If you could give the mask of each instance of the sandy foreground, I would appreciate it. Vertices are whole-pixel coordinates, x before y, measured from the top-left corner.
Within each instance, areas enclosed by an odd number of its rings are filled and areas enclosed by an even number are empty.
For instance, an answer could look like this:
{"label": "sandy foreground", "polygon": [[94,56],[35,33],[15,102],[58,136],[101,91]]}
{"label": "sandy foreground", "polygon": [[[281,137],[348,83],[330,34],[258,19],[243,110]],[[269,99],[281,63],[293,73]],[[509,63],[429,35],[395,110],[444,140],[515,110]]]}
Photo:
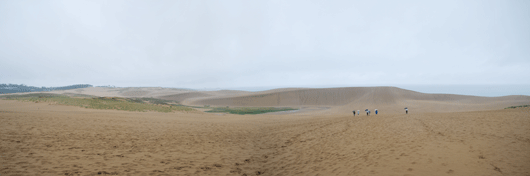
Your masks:
{"label": "sandy foreground", "polygon": [[337,115],[298,115],[294,114],[274,115],[237,115],[197,113],[178,113],[130,112],[111,110],[95,110],[76,107],[4,100],[0,100],[0,175],[7,175],[530,175],[530,109],[492,110],[467,112],[391,114],[382,114],[369,116]]}

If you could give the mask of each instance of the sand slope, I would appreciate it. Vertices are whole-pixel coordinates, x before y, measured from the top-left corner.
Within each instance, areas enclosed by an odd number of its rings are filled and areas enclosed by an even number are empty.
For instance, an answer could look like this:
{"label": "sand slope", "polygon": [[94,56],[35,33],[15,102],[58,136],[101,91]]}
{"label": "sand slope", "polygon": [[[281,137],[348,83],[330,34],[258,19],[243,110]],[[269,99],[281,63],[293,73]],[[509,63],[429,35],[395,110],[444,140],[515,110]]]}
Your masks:
{"label": "sand slope", "polygon": [[404,113],[403,107],[408,107],[411,113],[424,112],[458,112],[502,109],[506,107],[519,105],[530,104],[530,96],[524,96],[518,95],[499,97],[486,97],[446,94],[428,94],[392,87],[354,87],[313,89],[303,88],[294,88],[276,89],[258,92],[251,92],[232,90],[208,91],[199,91],[180,89],[150,87],[122,88],[109,88],[93,87],[91,88],[76,89],[63,91],[53,91],[49,93],[68,94],[84,94],[97,96],[118,97],[151,97],[177,101],[183,104],[188,105],[201,106],[205,105],[218,106],[252,106],[257,107],[261,106],[272,107],[290,107],[304,109],[297,114],[349,114],[353,110],[360,110],[369,109],[372,111],[377,108],[381,113]]}
{"label": "sand slope", "polygon": [[189,104],[198,105],[227,106],[277,106],[300,107],[313,107],[318,106],[332,108],[325,113],[351,113],[353,109],[360,110],[369,109],[373,111],[376,108],[382,112],[395,113],[402,113],[404,107],[408,107],[411,111],[418,112],[444,112],[467,111],[485,110],[502,109],[509,106],[515,105],[530,104],[530,96],[481,97],[475,96],[444,94],[428,94],[392,87],[354,87],[350,88],[303,89],[268,92],[259,92],[252,94],[240,96],[226,97],[211,97],[189,102]]}
{"label": "sand slope", "polygon": [[[204,92],[185,90],[157,88],[92,88],[64,91],[55,93],[76,93],[100,96],[143,97],[162,97],[192,104],[204,104],[224,106],[286,106],[307,108],[295,113],[284,113],[252,115],[209,114],[202,112],[186,113],[128,112],[113,110],[97,110],[46,103],[21,102],[12,100],[0,100],[0,175],[7,175],[334,175],[530,175],[530,108],[502,109],[508,106],[530,103],[529,96],[482,97],[440,94],[427,94],[391,87],[369,88],[293,89],[280,89],[255,93],[239,91],[212,91]],[[378,115],[352,117],[351,109],[377,108],[382,112]],[[405,105],[412,110],[407,116],[402,112]]]}
{"label": "sand slope", "polygon": [[175,94],[163,96],[157,97],[158,98],[166,100],[170,100],[178,102],[181,102],[187,99],[198,98],[214,96],[209,94],[200,92],[189,92],[185,93]]}
{"label": "sand slope", "polygon": [[49,104],[0,100],[0,166],[0,174],[7,175],[293,175],[530,175],[530,108],[505,110],[451,113],[382,114],[377,116],[325,115],[220,115],[200,113],[140,113],[109,110],[95,110]]}
{"label": "sand slope", "polygon": [[[66,94],[83,94],[104,97],[156,97],[177,94],[185,93],[194,92],[193,90],[181,89],[170,88],[152,87],[139,87],[117,88],[93,87],[77,89],[66,90],[52,91],[45,93]],[[23,93],[26,94],[28,93]]]}

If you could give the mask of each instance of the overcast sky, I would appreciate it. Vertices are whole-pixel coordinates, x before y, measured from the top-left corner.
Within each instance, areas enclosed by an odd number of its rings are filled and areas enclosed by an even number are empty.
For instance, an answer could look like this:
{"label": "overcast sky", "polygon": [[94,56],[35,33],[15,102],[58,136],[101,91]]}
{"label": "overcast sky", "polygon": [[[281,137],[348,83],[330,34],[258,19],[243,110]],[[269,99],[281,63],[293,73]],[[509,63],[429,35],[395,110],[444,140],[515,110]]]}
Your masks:
{"label": "overcast sky", "polygon": [[0,83],[11,83],[38,86],[60,86],[85,83],[95,85],[179,87],[184,88],[286,87],[305,87],[416,84],[530,84],[530,0],[515,1],[506,0],[492,1],[481,0],[435,1],[310,1],[306,0],[270,1],[164,1],[160,0],[154,1],[75,1],[71,0],[59,1],[1,0],[0,5]]}

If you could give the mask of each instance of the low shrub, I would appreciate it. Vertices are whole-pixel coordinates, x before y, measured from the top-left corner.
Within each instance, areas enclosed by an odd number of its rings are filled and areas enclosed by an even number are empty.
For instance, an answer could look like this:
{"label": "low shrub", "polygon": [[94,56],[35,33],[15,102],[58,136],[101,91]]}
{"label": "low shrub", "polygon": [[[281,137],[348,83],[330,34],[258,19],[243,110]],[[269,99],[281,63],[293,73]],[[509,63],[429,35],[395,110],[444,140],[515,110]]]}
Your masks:
{"label": "low shrub", "polygon": [[530,105],[523,105],[519,106],[511,106],[503,109],[514,109],[520,107],[530,107]]}
{"label": "low shrub", "polygon": [[204,112],[218,113],[221,112],[235,114],[242,114],[240,115],[249,114],[259,114],[272,112],[285,111],[295,110],[297,109],[289,108],[285,108],[265,107],[238,107],[234,108],[224,107],[216,107],[211,110],[207,111]]}
{"label": "low shrub", "polygon": [[136,99],[132,99],[116,97],[109,97],[87,98],[73,98],[68,96],[53,94],[43,94],[39,93],[37,94],[13,95],[6,96],[2,96],[3,99],[24,101],[41,102],[54,102],[59,104],[75,106],[86,108],[97,109],[111,109],[129,111],[137,111],[141,112],[152,111],[162,112],[183,111],[197,111],[194,109],[189,107],[181,106],[176,106],[159,103],[164,101],[153,101],[157,99],[148,99],[152,101],[159,104],[155,104],[140,102]]}

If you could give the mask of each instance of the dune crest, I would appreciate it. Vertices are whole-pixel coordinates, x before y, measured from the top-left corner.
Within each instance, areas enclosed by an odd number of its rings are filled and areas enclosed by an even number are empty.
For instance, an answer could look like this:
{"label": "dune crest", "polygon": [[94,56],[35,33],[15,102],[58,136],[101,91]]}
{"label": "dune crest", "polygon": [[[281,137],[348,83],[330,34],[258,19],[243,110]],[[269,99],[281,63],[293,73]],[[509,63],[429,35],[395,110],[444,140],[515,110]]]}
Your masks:
{"label": "dune crest", "polygon": [[229,106],[263,106],[286,107],[330,107],[329,113],[349,113],[354,109],[378,109],[386,112],[390,112],[394,113],[401,112],[404,107],[410,107],[413,111],[430,112],[450,112],[469,111],[499,109],[514,105],[530,104],[530,96],[524,96],[484,97],[475,96],[446,94],[432,94],[422,93],[395,87],[349,87],[345,88],[302,89],[289,89],[283,90],[258,92],[246,95],[226,97],[210,97],[187,102],[188,103],[194,105]]}

